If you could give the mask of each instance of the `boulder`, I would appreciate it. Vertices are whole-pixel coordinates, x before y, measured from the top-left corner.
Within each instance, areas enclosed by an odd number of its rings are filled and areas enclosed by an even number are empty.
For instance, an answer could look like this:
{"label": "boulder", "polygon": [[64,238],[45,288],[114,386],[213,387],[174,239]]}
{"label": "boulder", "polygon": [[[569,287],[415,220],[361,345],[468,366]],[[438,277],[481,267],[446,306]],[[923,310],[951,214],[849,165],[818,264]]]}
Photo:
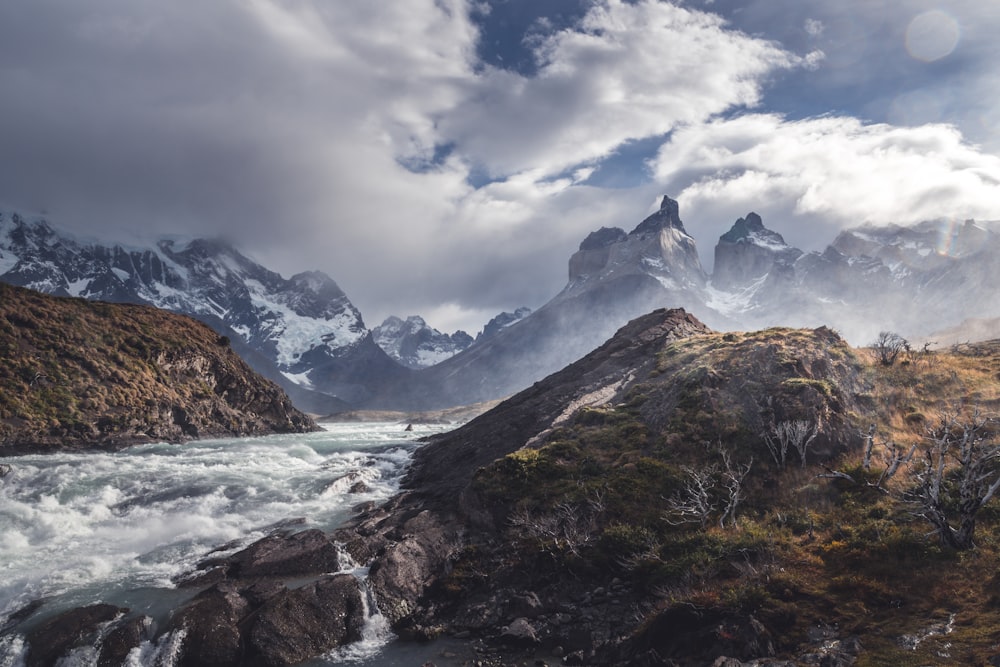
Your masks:
{"label": "boulder", "polygon": [[530,647],[538,644],[539,640],[535,629],[527,619],[522,617],[514,620],[503,630],[500,636],[500,641],[506,644],[524,647]]}
{"label": "boulder", "polygon": [[243,652],[240,624],[251,609],[250,604],[232,584],[223,583],[201,593],[188,605],[172,618],[168,630],[184,630],[184,634],[181,663],[186,667],[215,666],[222,667],[241,664]]}
{"label": "boulder", "polygon": [[91,606],[75,608],[56,615],[28,632],[25,638],[29,648],[25,663],[26,667],[48,667],[54,664],[73,649],[81,646],[92,645],[97,641],[104,625],[129,611],[110,604],[97,604]]}
{"label": "boulder", "polygon": [[152,625],[152,619],[148,616],[137,616],[122,621],[104,637],[101,643],[97,661],[97,667],[118,667],[125,664],[129,653],[148,638]]}
{"label": "boulder", "polygon": [[339,574],[322,578],[311,584],[292,590],[288,590],[268,600],[255,615],[248,639],[248,651],[252,662],[265,665],[287,665],[297,663],[342,645],[360,640],[365,618],[365,608],[358,580],[351,575]]}
{"label": "boulder", "polygon": [[222,558],[209,559],[199,564],[200,570],[222,566],[229,578],[244,578],[270,576],[292,576],[339,571],[339,554],[335,545],[322,530],[311,529],[291,534],[274,534],[261,539],[236,554]]}

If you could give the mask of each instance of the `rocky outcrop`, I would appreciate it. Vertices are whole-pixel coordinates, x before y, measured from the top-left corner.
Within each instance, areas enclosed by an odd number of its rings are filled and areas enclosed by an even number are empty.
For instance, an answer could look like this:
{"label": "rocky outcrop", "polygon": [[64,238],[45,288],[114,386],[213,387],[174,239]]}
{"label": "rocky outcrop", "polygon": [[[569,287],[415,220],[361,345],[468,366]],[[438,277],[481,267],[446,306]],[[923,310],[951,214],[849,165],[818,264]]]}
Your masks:
{"label": "rocky outcrop", "polygon": [[296,532],[280,530],[229,556],[209,558],[199,564],[199,570],[180,580],[178,585],[204,589],[189,603],[174,614],[166,631],[180,637],[181,665],[290,665],[359,639],[367,615],[358,579],[351,574],[337,573],[341,568],[339,551],[328,535],[315,529]]}
{"label": "rocky outcrop", "polygon": [[191,438],[310,431],[318,428],[310,418],[294,408],[282,389],[258,375],[231,348],[230,341],[193,319],[149,307],[60,298],[0,283],[0,346],[7,361],[0,371],[0,387],[7,399],[0,407],[0,455],[57,448],[118,447],[139,442],[162,441],[180,442]]}
{"label": "rocky outcrop", "polygon": [[155,628],[146,612],[102,604],[72,609],[39,623],[32,618],[45,603],[37,604],[12,618],[11,630],[23,633],[28,647],[28,667],[48,667],[76,652],[84,651],[101,667],[128,664],[129,654],[145,642],[149,648],[169,646],[174,666],[272,666],[296,664],[359,639],[369,611],[358,578],[341,570],[339,551],[328,535],[314,529],[297,532],[281,529],[229,556],[208,558],[199,565],[199,570],[179,579],[178,586],[198,592],[174,613],[162,627]]}
{"label": "rocky outcrop", "polygon": [[447,360],[393,384],[383,386],[371,402],[375,407],[390,407],[404,403],[414,409],[432,409],[502,397],[518,391],[580,358],[608,339],[629,320],[661,307],[693,307],[704,302],[705,275],[693,239],[688,235],[680,219],[677,202],[665,196],[659,208],[627,234],[617,229],[605,229],[589,236],[569,262],[570,280],[565,289],[544,306]]}
{"label": "rocky outcrop", "polygon": [[754,282],[774,271],[788,271],[803,252],[787,245],[781,235],[766,228],[760,216],[752,212],[736,221],[730,231],[721,236],[715,248],[714,267],[711,284],[718,289],[727,290],[745,289]]}
{"label": "rocky outcrop", "polygon": [[[333,572],[338,571],[340,554],[337,548],[323,532],[316,529],[310,529],[290,534],[283,532],[276,533],[261,539],[235,554],[222,558],[208,558],[199,563],[199,569],[214,579],[219,577],[244,579],[271,576],[294,576],[320,572]],[[203,579],[207,575],[201,574],[198,579]]]}
{"label": "rocky outcrop", "polygon": [[66,611],[46,621],[27,634],[26,638],[29,648],[25,667],[48,667],[55,664],[59,658],[68,654],[73,650],[93,646],[105,631],[108,625],[129,611],[109,604],[99,604]]}
{"label": "rocky outcrop", "polygon": [[[592,353],[521,392],[459,429],[434,439],[417,452],[401,494],[386,505],[363,512],[335,535],[357,561],[370,563],[370,585],[383,611],[401,638],[428,639],[443,633],[480,639],[500,655],[557,656],[566,664],[672,664],[707,664],[722,654],[735,661],[767,659],[777,652],[769,619],[726,607],[697,611],[685,605],[668,606],[644,617],[636,611],[661,605],[644,585],[601,551],[621,527],[606,508],[616,502],[639,503],[635,481],[626,482],[613,493],[614,480],[648,466],[661,478],[681,451],[707,451],[708,443],[726,441],[745,460],[770,456],[758,435],[766,424],[800,419],[819,425],[807,460],[811,465],[833,460],[859,438],[852,416],[864,387],[860,370],[842,339],[828,329],[736,335],[716,333],[685,311],[662,309],[633,320]],[[649,502],[663,504],[662,490]]]}
{"label": "rocky outcrop", "polygon": [[290,589],[274,581],[236,580],[218,584],[200,593],[173,617],[168,630],[182,637],[178,664],[187,666],[266,665],[291,665],[360,639],[365,619],[365,608],[357,578],[349,574],[322,575],[305,585]]}

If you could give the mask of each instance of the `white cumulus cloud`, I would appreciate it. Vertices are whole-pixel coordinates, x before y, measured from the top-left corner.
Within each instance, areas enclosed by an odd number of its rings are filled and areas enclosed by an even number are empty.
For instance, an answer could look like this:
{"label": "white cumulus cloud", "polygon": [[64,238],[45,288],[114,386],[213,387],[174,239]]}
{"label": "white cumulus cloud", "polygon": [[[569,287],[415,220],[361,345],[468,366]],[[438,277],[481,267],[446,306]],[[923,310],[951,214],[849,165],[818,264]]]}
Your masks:
{"label": "white cumulus cloud", "polygon": [[[910,223],[941,218],[1000,220],[1000,157],[986,153],[963,140],[962,135],[951,125],[931,124],[914,127],[896,127],[885,124],[866,124],[854,118],[834,116],[792,121],[773,114],[752,114],[690,127],[677,131],[659,152],[652,165],[660,182],[676,184],[682,203],[690,210],[735,216],[756,209],[774,229],[774,220],[768,221],[766,212],[776,214],[778,228],[796,221],[788,236],[806,246],[817,238],[832,239],[816,232],[861,224]],[[736,218],[711,220],[713,234]]]}

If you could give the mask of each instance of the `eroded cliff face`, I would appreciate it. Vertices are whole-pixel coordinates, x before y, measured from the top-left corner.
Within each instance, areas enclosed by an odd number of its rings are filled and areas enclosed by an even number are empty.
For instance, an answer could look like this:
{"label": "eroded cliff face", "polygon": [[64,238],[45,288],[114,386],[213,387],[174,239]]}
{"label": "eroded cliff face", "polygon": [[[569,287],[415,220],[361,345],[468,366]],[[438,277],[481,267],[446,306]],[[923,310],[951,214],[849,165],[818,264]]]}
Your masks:
{"label": "eroded cliff face", "polygon": [[0,350],[5,362],[0,370],[0,455],[60,448],[117,447],[140,442],[159,441],[177,442],[199,437],[248,435],[316,430],[315,422],[294,408],[280,387],[256,374],[231,348],[228,340],[191,318],[143,306],[89,302],[85,300],[53,297],[26,289],[0,284]]}
{"label": "eroded cliff face", "polygon": [[618,228],[603,228],[589,235],[569,261],[569,283],[561,297],[568,298],[593,288],[595,284],[617,281],[626,275],[649,276],[669,291],[701,290],[707,282],[707,276],[700,262],[694,240],[687,232],[679,216],[678,202],[664,196],[660,209],[646,218],[628,234]]}
{"label": "eroded cliff face", "polygon": [[765,227],[760,216],[750,212],[745,218],[738,219],[728,233],[721,236],[715,248],[714,270],[712,276],[712,283],[715,288],[723,290],[736,290],[745,289],[772,272],[791,271],[795,261],[803,254],[801,250],[788,246],[781,235]]}

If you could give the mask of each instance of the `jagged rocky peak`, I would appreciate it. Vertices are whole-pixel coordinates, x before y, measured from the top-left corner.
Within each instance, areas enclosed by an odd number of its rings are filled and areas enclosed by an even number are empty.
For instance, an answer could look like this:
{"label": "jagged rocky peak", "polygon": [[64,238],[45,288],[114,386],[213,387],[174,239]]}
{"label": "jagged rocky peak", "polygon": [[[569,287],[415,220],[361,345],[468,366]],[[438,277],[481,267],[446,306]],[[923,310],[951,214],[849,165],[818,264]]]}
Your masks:
{"label": "jagged rocky peak", "polygon": [[[287,279],[242,254],[226,239],[198,239],[164,238],[142,247],[129,247],[113,242],[83,241],[38,217],[5,212],[0,220],[0,281],[54,294],[107,301],[141,303],[195,316],[209,323],[241,349],[261,372],[273,378],[284,372],[298,377],[309,371],[300,361],[308,355],[317,365],[335,361],[341,369],[355,362],[362,368],[371,361],[370,351],[357,351],[368,332],[359,312],[332,278],[318,271],[303,272]],[[353,388],[339,385],[328,372],[310,388],[346,396]],[[279,376],[286,386],[302,380]]]}
{"label": "jagged rocky peak", "polygon": [[666,228],[673,228],[687,234],[679,215],[679,203],[668,196],[663,196],[659,210],[646,218],[631,232],[629,236],[657,233]]}
{"label": "jagged rocky peak", "polygon": [[892,225],[880,226],[869,224],[841,232],[830,246],[846,256],[879,258],[890,266],[939,266],[957,258],[967,257],[978,254],[996,241],[996,234],[988,227],[970,219],[963,222],[948,220],[927,221],[911,226]]}
{"label": "jagged rocky peak", "polygon": [[570,291],[594,280],[610,280],[630,274],[645,274],[654,278],[665,288],[671,290],[702,287],[708,279],[701,265],[693,238],[688,235],[679,216],[679,203],[665,195],[658,211],[647,217],[627,235],[619,228],[603,228],[590,234],[580,245],[580,250],[571,257],[569,264]]}
{"label": "jagged rocky peak", "polygon": [[476,338],[476,342],[478,343],[493,337],[502,330],[520,321],[527,317],[532,313],[532,309],[525,307],[521,307],[512,312],[504,311],[490,320]]}
{"label": "jagged rocky peak", "polygon": [[436,364],[455,355],[471,345],[475,340],[465,331],[459,330],[452,334],[443,333],[432,327],[420,316],[409,316],[405,321],[395,316],[389,316],[377,327],[372,330],[372,337],[375,343],[390,357],[406,367],[414,369],[425,368]]}
{"label": "jagged rocky peak", "polygon": [[757,213],[751,212],[744,218],[740,218],[735,222],[730,230],[721,236],[715,248],[714,272],[712,278],[713,286],[722,290],[743,289],[777,269],[788,270],[798,257],[802,256],[802,251],[788,245],[780,234],[765,227],[761,218]]}

